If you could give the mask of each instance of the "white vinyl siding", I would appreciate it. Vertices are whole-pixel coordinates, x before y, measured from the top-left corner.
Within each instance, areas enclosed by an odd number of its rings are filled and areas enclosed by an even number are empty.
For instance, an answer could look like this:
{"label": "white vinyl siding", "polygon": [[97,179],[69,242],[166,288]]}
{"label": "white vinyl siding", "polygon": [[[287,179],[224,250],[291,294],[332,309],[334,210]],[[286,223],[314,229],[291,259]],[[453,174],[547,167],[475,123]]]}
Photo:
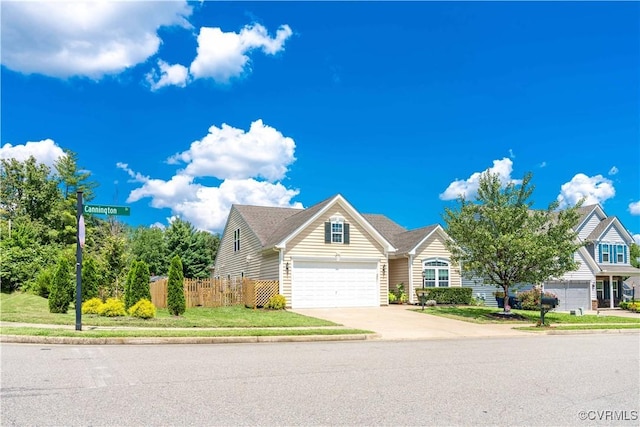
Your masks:
{"label": "white vinyl siding", "polygon": [[[377,272],[379,284],[380,304],[384,305],[388,303],[388,274],[387,259],[383,246],[361,227],[359,223],[338,204],[337,204],[309,225],[290,241],[287,244],[283,262],[293,265],[296,258],[313,259],[320,261],[335,261],[339,259],[344,262],[360,260],[377,261],[379,268]],[[350,244],[325,244],[325,222],[330,222],[332,216],[342,216],[345,223],[350,224]],[[291,275],[283,274],[282,291],[287,300],[288,305],[291,304],[291,287],[292,279]]]}
{"label": "white vinyl siding", "polygon": [[591,234],[596,227],[604,218],[600,218],[594,210],[585,223],[582,227],[578,232],[579,237],[584,240]]}
{"label": "white vinyl siding", "polygon": [[259,274],[254,278],[262,280],[279,280],[279,272],[278,268],[279,264],[279,252],[271,251],[266,254],[263,254],[259,267]]}

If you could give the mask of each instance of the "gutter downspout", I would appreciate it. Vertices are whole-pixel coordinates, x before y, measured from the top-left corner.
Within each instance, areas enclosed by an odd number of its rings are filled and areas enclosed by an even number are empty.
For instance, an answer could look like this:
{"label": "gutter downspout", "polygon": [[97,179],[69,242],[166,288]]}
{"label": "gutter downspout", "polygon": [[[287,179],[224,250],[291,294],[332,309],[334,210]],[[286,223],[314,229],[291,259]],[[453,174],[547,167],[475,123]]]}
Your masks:
{"label": "gutter downspout", "polygon": [[413,254],[409,254],[408,257],[409,269],[409,284],[408,288],[409,296],[409,300],[410,304],[414,304],[415,302],[414,297],[415,289],[414,291],[413,280]]}

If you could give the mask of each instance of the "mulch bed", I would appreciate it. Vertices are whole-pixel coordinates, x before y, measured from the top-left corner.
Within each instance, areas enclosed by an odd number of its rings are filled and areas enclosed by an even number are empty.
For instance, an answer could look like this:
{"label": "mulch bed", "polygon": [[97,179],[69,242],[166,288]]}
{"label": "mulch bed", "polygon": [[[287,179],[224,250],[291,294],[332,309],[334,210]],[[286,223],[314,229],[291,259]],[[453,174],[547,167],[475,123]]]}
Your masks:
{"label": "mulch bed", "polygon": [[487,317],[493,320],[510,321],[530,321],[528,318],[522,315],[515,313],[504,314],[503,312],[494,312],[486,314]]}

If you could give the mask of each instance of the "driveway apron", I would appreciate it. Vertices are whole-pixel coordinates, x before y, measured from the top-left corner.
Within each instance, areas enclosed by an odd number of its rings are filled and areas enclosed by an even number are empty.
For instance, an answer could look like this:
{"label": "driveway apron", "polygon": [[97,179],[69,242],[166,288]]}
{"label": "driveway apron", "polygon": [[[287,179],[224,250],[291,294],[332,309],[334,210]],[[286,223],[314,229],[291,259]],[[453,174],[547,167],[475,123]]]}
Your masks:
{"label": "driveway apron", "polygon": [[295,309],[291,311],[304,315],[328,320],[352,328],[370,330],[375,332],[384,340],[413,340],[443,338],[481,337],[531,336],[532,334],[512,329],[517,325],[495,324],[476,324],[413,311],[419,307],[408,305],[391,305],[386,307],[364,308],[331,308]]}

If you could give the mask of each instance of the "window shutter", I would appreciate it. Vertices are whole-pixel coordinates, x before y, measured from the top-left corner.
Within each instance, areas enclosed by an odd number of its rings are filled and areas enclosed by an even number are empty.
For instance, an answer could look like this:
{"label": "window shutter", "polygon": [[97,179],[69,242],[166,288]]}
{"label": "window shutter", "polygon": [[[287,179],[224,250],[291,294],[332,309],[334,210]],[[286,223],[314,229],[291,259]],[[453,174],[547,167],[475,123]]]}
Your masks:
{"label": "window shutter", "polygon": [[331,224],[330,222],[326,222],[324,223],[325,227],[325,243],[331,243]]}
{"label": "window shutter", "polygon": [[611,245],[613,248],[613,263],[617,263],[617,245]]}
{"label": "window shutter", "polygon": [[598,244],[599,259],[599,263],[602,263],[602,244]]}
{"label": "window shutter", "polygon": [[344,223],[346,224],[343,224],[343,243],[345,244],[349,244],[350,242],[350,226],[348,223]]}
{"label": "window shutter", "polygon": [[623,246],[624,252],[624,257],[623,255],[624,261],[624,262],[626,265],[628,261],[627,260],[627,247],[625,246]]}

